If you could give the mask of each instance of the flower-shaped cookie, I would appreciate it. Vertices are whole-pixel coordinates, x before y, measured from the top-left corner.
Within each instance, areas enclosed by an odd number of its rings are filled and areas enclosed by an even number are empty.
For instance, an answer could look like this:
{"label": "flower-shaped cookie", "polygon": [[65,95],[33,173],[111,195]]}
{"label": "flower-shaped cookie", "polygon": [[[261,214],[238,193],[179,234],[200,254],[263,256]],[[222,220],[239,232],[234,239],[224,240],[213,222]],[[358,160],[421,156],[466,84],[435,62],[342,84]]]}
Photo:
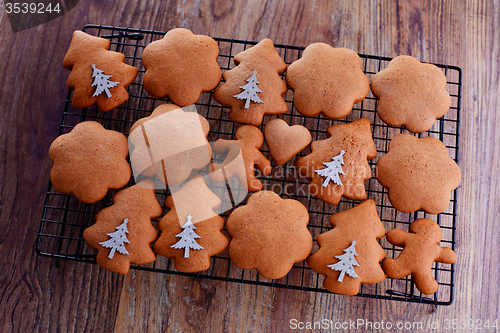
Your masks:
{"label": "flower-shaped cookie", "polygon": [[144,86],[147,92],[153,96],[161,98],[167,96],[175,104],[182,106],[191,105],[198,101],[202,92],[212,91],[219,83],[221,78],[221,71],[217,61],[219,50],[217,43],[211,37],[200,35],[194,35],[191,31],[181,28],[176,28],[168,32],[163,39],[151,43],[143,50],[142,59],[146,71],[144,75]]}
{"label": "flower-shaped cookie", "polygon": [[271,191],[260,191],[249,197],[247,205],[236,208],[227,220],[227,229],[232,239],[229,246],[229,256],[235,265],[243,269],[256,269],[264,277],[270,279],[278,279],[286,275],[291,269],[294,263],[306,259],[312,250],[312,237],[307,228],[309,217],[308,211],[300,202],[290,199],[282,199],[275,193]]}
{"label": "flower-shaped cookie", "polygon": [[151,179],[157,178],[164,184],[175,186],[180,184],[189,178],[193,170],[200,170],[210,163],[212,151],[206,138],[209,131],[209,123],[204,117],[195,112],[187,112],[173,104],[162,104],[154,110],[150,116],[142,118],[135,122],[130,131],[129,140],[132,150],[130,158],[135,177],[139,176]]}
{"label": "flower-shaped cookie", "polygon": [[423,133],[432,127],[436,119],[440,118],[449,110],[451,103],[450,95],[446,90],[446,76],[442,70],[431,64],[425,64],[410,56],[399,56],[391,60],[387,68],[374,75],[371,82],[371,88],[374,95],[378,99],[377,112],[380,118],[386,123],[392,126],[404,126],[410,131],[416,133]]}
{"label": "flower-shaped cookie", "polygon": [[104,129],[98,122],[86,121],[76,125],[70,133],[59,136],[50,146],[49,154],[53,164],[51,175],[51,181],[55,188],[64,194],[72,194],[79,200],[86,203],[93,203],[103,199],[109,189],[117,189],[126,185],[130,179],[131,169],[126,159],[128,155],[128,142],[126,137],[118,132]]}
{"label": "flower-shaped cookie", "polygon": [[[72,101],[72,105],[77,108],[84,108],[89,107],[96,103],[101,111],[106,112],[118,106],[127,100],[129,96],[126,89],[134,80],[138,73],[138,69],[124,63],[125,57],[124,53],[109,51],[110,45],[110,40],[93,36],[80,31],[75,31],[69,48],[63,61],[63,66],[71,71],[67,81],[67,86],[75,91]],[[94,88],[98,84],[102,85]]]}
{"label": "flower-shaped cookie", "polygon": [[405,213],[410,213],[421,209],[430,214],[437,214],[446,210],[450,199],[450,192],[459,186],[461,178],[461,171],[457,164],[449,157],[446,146],[438,139],[431,137],[418,138],[408,134],[400,134],[392,139],[389,145],[389,152],[380,158],[377,164],[377,179],[388,191],[389,200],[396,209]]}
{"label": "flower-shaped cookie", "polygon": [[369,94],[369,80],[363,72],[361,58],[353,51],[346,48],[335,48],[323,43],[315,43],[310,45],[305,49],[301,58],[290,65],[286,73],[286,81],[288,85],[294,92],[294,105],[301,114],[312,117],[322,113],[330,119],[339,119],[348,115],[351,111],[354,104],[363,100]]}

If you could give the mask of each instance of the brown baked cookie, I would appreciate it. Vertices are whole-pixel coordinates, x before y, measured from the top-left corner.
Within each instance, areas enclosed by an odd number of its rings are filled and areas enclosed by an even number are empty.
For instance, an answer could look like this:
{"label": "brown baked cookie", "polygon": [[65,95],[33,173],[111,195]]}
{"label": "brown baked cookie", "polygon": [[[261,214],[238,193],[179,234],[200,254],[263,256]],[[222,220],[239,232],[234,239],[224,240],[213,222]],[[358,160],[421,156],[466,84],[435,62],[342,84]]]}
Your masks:
{"label": "brown baked cookie", "polygon": [[124,63],[125,55],[118,52],[109,51],[110,45],[110,41],[106,39],[93,36],[77,30],[73,34],[72,41],[63,61],[63,66],[71,71],[67,82],[67,86],[74,91],[72,102],[73,107],[78,108],[84,108],[89,107],[97,103],[99,109],[103,112],[107,112],[125,102],[129,96],[126,89],[134,80],[138,73],[138,69]]}
{"label": "brown baked cookie", "polygon": [[303,150],[311,143],[312,139],[311,135],[308,129],[300,125],[289,126],[284,120],[278,119],[274,119],[266,124],[264,130],[265,139],[271,155],[278,166],[283,165],[297,154]]}
{"label": "brown baked cookie", "polygon": [[338,294],[355,295],[359,292],[360,284],[373,284],[385,280],[385,275],[379,262],[387,256],[377,240],[385,236],[385,229],[378,215],[374,200],[367,200],[351,209],[332,215],[330,221],[333,229],[318,236],[316,241],[321,248],[307,259],[307,264],[315,271],[326,276],[323,285],[325,289]]}
{"label": "brown baked cookie", "polygon": [[271,191],[260,191],[250,196],[246,205],[236,208],[229,217],[227,221],[227,229],[232,239],[229,246],[229,255],[232,262],[238,267],[244,269],[255,269],[264,277],[270,279],[278,279],[288,274],[294,263],[306,259],[312,248],[312,237],[307,227],[309,216],[307,209],[298,201],[290,199],[282,199],[275,193]]}
{"label": "brown baked cookie", "polygon": [[232,108],[229,115],[232,121],[259,126],[262,122],[264,115],[276,115],[288,112],[288,106],[282,97],[287,91],[286,83],[282,80],[280,76],[287,68],[286,64],[277,53],[271,40],[265,39],[256,45],[244,51],[237,54],[234,58],[234,62],[236,67],[223,73],[225,83],[213,92],[213,97],[223,106]]}
{"label": "brown baked cookie", "polygon": [[76,125],[71,132],[60,136],[54,140],[49,149],[49,155],[53,163],[51,174],[51,180],[54,187],[63,194],[72,194],[79,200],[86,203],[93,203],[103,199],[109,189],[118,189],[126,185],[130,179],[131,172],[130,167],[126,159],[128,155],[128,143],[126,137],[118,132],[104,129],[99,123],[92,121],[86,121]]}
{"label": "brown baked cookie", "polygon": [[163,211],[156,199],[152,182],[145,181],[120,191],[113,198],[113,205],[104,209],[96,215],[96,224],[84,230],[83,236],[88,244],[94,249],[98,251],[96,261],[102,267],[111,271],[123,274],[127,273],[131,264],[142,265],[155,261],[156,257],[150,246],[156,240],[158,233],[151,223],[151,219],[155,219],[162,215]]}
{"label": "brown baked cookie", "polygon": [[[251,192],[255,192],[261,190],[263,185],[261,181],[255,177],[255,165],[265,175],[269,175],[271,171],[270,163],[259,150],[262,146],[264,142],[264,138],[261,132],[257,127],[249,125],[245,125],[237,129],[235,136],[236,140],[229,140],[219,139],[213,145],[213,149],[215,153],[228,153],[224,161],[220,164],[216,163],[212,164],[212,172],[209,177],[215,181],[222,182],[234,176],[238,179],[243,188],[247,189]],[[229,163],[235,160],[235,156],[241,153],[245,167],[243,171],[239,164],[233,163]],[[224,172],[220,172],[221,168]]]}
{"label": "brown baked cookie", "polygon": [[219,84],[221,77],[221,71],[217,61],[219,50],[217,43],[212,38],[202,35],[194,35],[191,31],[181,28],[171,29],[161,40],[150,43],[144,50],[142,56],[142,61],[146,70],[144,77],[144,87],[150,95],[160,98],[168,96],[172,103],[182,106],[186,106],[196,103],[200,97],[202,92],[212,91]]}
{"label": "brown baked cookie", "polygon": [[353,105],[361,101],[368,95],[370,88],[368,79],[362,70],[362,62],[359,56],[352,50],[345,48],[335,48],[323,43],[315,43],[310,45],[305,49],[301,58],[290,65],[286,73],[286,81],[290,89],[294,91],[294,106],[303,115],[312,117],[321,114],[331,119],[339,119],[345,117],[351,112]]}
{"label": "brown baked cookie", "polygon": [[410,132],[419,133],[429,130],[437,119],[441,117],[449,110],[451,103],[451,98],[446,89],[447,80],[443,71],[432,64],[425,64],[410,56],[399,56],[390,61],[388,67],[373,76],[371,82],[371,88],[374,95],[379,100],[377,106],[378,116],[386,123],[392,126],[405,126]]}
{"label": "brown baked cookie", "polygon": [[350,123],[331,126],[327,129],[328,139],[311,142],[311,154],[301,158],[297,162],[297,167],[301,175],[311,180],[309,190],[311,194],[324,201],[334,205],[338,204],[342,196],[355,200],[365,200],[367,196],[364,185],[364,181],[371,178],[371,170],[367,161],[377,156],[377,151],[371,135],[370,122],[366,117]]}
{"label": "brown baked cookie", "polygon": [[130,130],[129,141],[132,146],[131,162],[135,178],[139,176],[152,179],[156,177],[164,184],[174,186],[179,185],[189,178],[193,170],[199,170],[207,166],[211,159],[211,148],[206,138],[209,131],[209,123],[204,117],[195,112],[186,112],[178,106],[171,104],[163,104],[156,108],[149,117],[142,118],[135,122]]}
{"label": "brown baked cookie", "polygon": [[388,153],[380,158],[377,163],[377,180],[388,189],[388,196],[391,203],[397,210],[407,214],[421,209],[430,214],[437,214],[445,211],[449,204],[451,192],[459,186],[461,178],[461,171],[457,164],[449,156],[446,146],[438,139],[431,137],[418,138],[408,134],[400,134],[392,139],[389,145]]}
{"label": "brown baked cookie", "polygon": [[221,203],[220,199],[207,187],[202,177],[196,176],[166,199],[165,204],[171,211],[160,220],[158,226],[162,234],[154,245],[155,252],[163,256],[175,259],[176,270],[182,272],[198,272],[208,269],[210,265],[210,257],[220,253],[227,247],[229,241],[221,232],[225,223],[224,219],[218,215],[214,211]]}
{"label": "brown baked cookie", "polygon": [[402,251],[396,259],[386,258],[382,263],[382,267],[388,276],[395,279],[400,279],[411,274],[412,279],[420,292],[429,295],[435,293],[438,288],[438,284],[432,275],[431,269],[434,261],[449,264],[454,263],[457,258],[455,253],[452,249],[438,245],[442,237],[441,229],[438,224],[431,220],[426,218],[421,218],[414,221],[410,226],[410,233],[397,229],[390,230],[387,234],[387,238],[388,242],[396,246],[403,247]]}

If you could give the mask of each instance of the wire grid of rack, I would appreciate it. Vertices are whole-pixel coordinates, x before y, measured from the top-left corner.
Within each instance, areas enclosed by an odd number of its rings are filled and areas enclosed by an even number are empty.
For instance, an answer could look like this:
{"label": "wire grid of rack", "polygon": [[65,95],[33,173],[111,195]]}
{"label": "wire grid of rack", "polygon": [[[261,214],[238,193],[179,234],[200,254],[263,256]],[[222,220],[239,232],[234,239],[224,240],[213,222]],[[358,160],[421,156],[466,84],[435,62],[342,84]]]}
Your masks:
{"label": "wire grid of rack", "polygon": [[[152,98],[145,92],[142,81],[145,70],[141,61],[142,50],[151,42],[162,38],[166,32],[93,25],[86,25],[83,30],[90,34],[110,39],[112,50],[124,53],[128,64],[139,68],[139,75],[128,89],[130,97],[123,105],[104,114],[94,106],[83,110],[71,107],[72,90],[68,92],[59,135],[67,133],[79,122],[91,120],[101,123],[105,128],[116,130],[128,135],[130,128],[135,121],[151,114],[154,108],[169,100]],[[83,237],[83,230],[95,222],[95,214],[111,204],[115,191],[110,191],[104,199],[94,204],[83,204],[72,196],[62,194],[55,189],[49,181],[36,247],[37,254],[56,258],[95,263],[95,251],[86,244]],[[136,269],[235,282],[319,292],[329,292],[322,288],[323,277],[310,269],[305,262],[296,263],[288,275],[276,280],[265,279],[253,270],[241,270],[231,263],[226,249],[223,253],[212,257],[210,269],[195,274],[176,272],[173,260],[159,256],[153,264],[131,267]],[[301,202],[308,208],[310,219],[308,227],[314,239],[321,233],[330,230],[329,218],[332,214],[351,208],[359,203],[343,198],[337,206],[327,204],[309,195],[307,189],[308,181],[300,176],[294,166],[296,159],[311,152],[308,148],[283,166],[278,167],[273,164],[273,172],[268,176],[259,176],[266,189],[274,190],[284,198],[292,198]],[[292,125],[299,124],[308,128],[314,140],[326,139],[326,129],[331,125],[351,122],[362,117],[369,118],[372,128],[372,134],[379,155],[369,163],[373,171],[379,157],[387,152],[390,140],[396,135],[407,131],[403,128],[387,126],[376,115],[377,102],[371,92],[365,100],[355,105],[352,112],[344,119],[332,121],[322,116],[306,117],[297,112],[293,106],[293,91],[288,91],[284,97],[289,106],[287,114],[271,117],[264,117],[263,125],[273,118],[280,118]],[[454,265],[435,263],[431,271],[439,284],[438,292],[433,295],[422,295],[415,287],[410,277],[394,280],[389,278],[378,284],[362,285],[358,296],[439,305],[450,305],[453,300]],[[441,226],[443,233],[442,245],[455,248],[457,190],[452,192],[450,204],[446,211],[437,215],[429,215],[420,211],[410,214],[397,213],[388,200],[387,191],[373,177],[364,183],[369,197],[376,202],[379,215],[386,229],[398,228],[408,231],[410,223],[418,218],[429,217]],[[447,78],[447,88],[452,98],[452,104],[448,113],[436,122],[430,130],[417,136],[433,136],[444,142],[451,157],[458,162],[460,105],[461,97],[461,69],[455,66],[436,65],[443,70]],[[197,111],[210,122],[209,142],[221,138],[234,140],[234,133],[240,125],[228,120],[229,109],[223,107],[212,98],[211,93],[204,93],[196,105]],[[233,56],[257,43],[256,42],[213,37],[220,47],[219,63],[223,72],[234,67]],[[386,67],[391,58],[360,54],[364,71],[369,78]],[[275,48],[288,65],[300,58],[304,47],[275,44]],[[389,257],[395,258],[402,250],[387,243],[385,237],[379,241]],[[162,205],[169,191],[156,191],[157,198]],[[266,144],[260,150],[270,159]],[[230,215],[230,210],[221,214],[225,219]],[[223,204],[231,204],[227,198],[223,198]],[[319,248],[314,240],[313,252]],[[155,228],[158,221],[153,221]]]}

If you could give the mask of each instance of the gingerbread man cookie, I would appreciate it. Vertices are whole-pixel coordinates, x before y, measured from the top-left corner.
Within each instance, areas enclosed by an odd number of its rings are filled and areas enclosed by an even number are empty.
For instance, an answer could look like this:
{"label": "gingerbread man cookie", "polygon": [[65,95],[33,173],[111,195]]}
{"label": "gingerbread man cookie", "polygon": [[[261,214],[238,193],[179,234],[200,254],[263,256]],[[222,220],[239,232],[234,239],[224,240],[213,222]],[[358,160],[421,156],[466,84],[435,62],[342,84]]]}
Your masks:
{"label": "gingerbread man cookie", "polygon": [[110,45],[110,41],[106,39],[92,36],[81,31],[74,31],[70,47],[63,61],[63,66],[71,71],[67,82],[67,86],[74,91],[72,102],[73,107],[80,108],[90,107],[96,103],[101,111],[106,112],[118,106],[127,100],[129,96],[126,89],[134,80],[138,73],[138,68],[124,64],[125,55],[118,52],[109,51]]}
{"label": "gingerbread man cookie", "polygon": [[[249,125],[244,125],[237,130],[235,134],[236,140],[227,140],[219,139],[213,145],[213,149],[215,153],[228,153],[225,161],[220,164],[216,163],[212,164],[212,172],[210,176],[214,181],[221,182],[234,176],[237,178],[243,188],[251,192],[255,192],[261,190],[263,185],[261,181],[255,177],[255,165],[265,176],[271,173],[270,161],[259,151],[265,141],[261,131],[257,127]],[[228,162],[235,161],[235,156],[241,153],[244,161],[245,170],[239,167],[239,164]]]}
{"label": "gingerbread man cookie", "polygon": [[359,56],[352,50],[345,48],[334,48],[324,43],[315,43],[310,45],[305,49],[301,58],[290,65],[286,73],[286,81],[288,85],[294,92],[294,106],[303,115],[312,117],[321,114],[331,119],[339,119],[345,117],[351,112],[353,105],[361,101],[368,95],[370,88],[368,79],[362,70],[362,62]]}
{"label": "gingerbread man cookie", "polygon": [[288,106],[282,97],[287,91],[286,83],[282,80],[280,76],[287,68],[286,64],[277,53],[271,40],[265,39],[256,45],[238,54],[234,58],[234,62],[236,67],[223,73],[223,77],[226,82],[220,87],[213,92],[213,97],[225,107],[231,107],[230,118],[232,121],[259,126],[262,122],[264,115],[274,115],[284,113],[288,111]]}
{"label": "gingerbread man cookie", "polygon": [[279,166],[284,164],[307,147],[311,143],[312,139],[311,135],[308,129],[300,125],[289,126],[284,120],[279,119],[275,119],[270,121],[266,124],[264,129],[265,139],[271,155],[277,166]]}
{"label": "gingerbread man cookie", "polygon": [[163,104],[156,108],[150,116],[139,119],[130,129],[129,141],[132,149],[131,162],[135,178],[139,176],[152,179],[159,179],[163,184],[175,186],[180,184],[189,178],[193,170],[199,170],[207,166],[210,162],[212,154],[211,147],[206,138],[209,131],[209,123],[204,117],[195,112],[187,112],[174,104]]}
{"label": "gingerbread man cookie", "polygon": [[416,287],[424,294],[430,295],[436,292],[438,288],[438,284],[432,275],[431,269],[434,261],[449,264],[454,263],[457,258],[455,253],[452,249],[438,245],[441,240],[442,234],[441,229],[438,224],[431,220],[426,218],[421,218],[416,220],[411,224],[409,233],[399,229],[390,230],[387,234],[387,239],[391,244],[404,248],[396,259],[387,258],[381,263],[386,275],[397,280],[411,274],[412,279],[415,283]]}
{"label": "gingerbread man cookie", "polygon": [[326,276],[323,287],[331,292],[348,295],[356,295],[359,291],[361,283],[366,284],[373,284],[385,280],[385,275],[379,262],[387,256],[377,240],[385,236],[385,229],[377,213],[375,202],[371,200],[367,200],[351,209],[332,215],[329,219],[333,229],[318,236],[316,241],[321,248],[307,259],[307,264],[315,271]]}
{"label": "gingerbread man cookie", "polygon": [[355,200],[365,200],[367,196],[364,185],[364,181],[371,178],[371,170],[367,161],[377,156],[377,151],[370,130],[370,122],[366,117],[350,123],[337,125],[328,127],[327,132],[328,139],[311,142],[311,154],[301,158],[297,162],[297,167],[301,175],[311,179],[309,190],[311,194],[324,201],[334,205],[338,204],[342,196]]}
{"label": "gingerbread man cookie", "polygon": [[220,253],[227,247],[229,241],[221,232],[225,224],[225,220],[213,211],[222,203],[220,199],[207,187],[202,177],[197,175],[166,199],[165,204],[171,211],[160,220],[158,226],[162,234],[154,245],[155,252],[163,256],[175,259],[176,270],[182,272],[198,272],[208,269],[210,265],[210,257]]}
{"label": "gingerbread man cookie", "polygon": [[407,214],[421,209],[430,214],[437,214],[445,211],[449,204],[451,192],[459,186],[461,178],[461,171],[457,164],[449,156],[446,146],[438,139],[431,137],[418,138],[408,134],[400,134],[392,139],[389,145],[388,153],[380,158],[377,163],[377,180],[388,189],[388,196],[391,204],[398,210]]}
{"label": "gingerbread man cookie", "polygon": [[104,209],[96,215],[96,224],[84,230],[83,236],[89,245],[94,249],[98,251],[96,261],[102,267],[111,271],[123,274],[127,273],[131,264],[140,265],[150,263],[157,259],[150,245],[156,240],[158,233],[151,223],[151,219],[158,218],[164,212],[156,199],[152,182],[146,181],[117,192],[113,198],[113,205]]}
{"label": "gingerbread man cookie", "polygon": [[92,121],[86,121],[76,125],[71,132],[60,136],[54,140],[49,149],[49,155],[53,163],[51,174],[51,182],[57,190],[65,194],[72,194],[79,200],[86,203],[94,203],[104,198],[109,189],[118,189],[124,186],[129,182],[131,173],[130,167],[126,159],[128,155],[128,145],[127,138],[119,132],[104,129],[99,123]]}
{"label": "gingerbread man cookie", "polygon": [[150,43],[143,51],[142,60],[146,71],[144,75],[144,87],[148,93],[155,97],[161,98],[167,96],[175,105],[184,106],[196,103],[200,97],[202,92],[212,91],[219,84],[221,77],[221,71],[217,61],[219,50],[217,43],[211,37],[200,35],[194,35],[191,31],[181,28],[171,29],[161,40]]}
{"label": "gingerbread man cookie", "polygon": [[377,106],[378,116],[386,123],[392,126],[405,126],[410,132],[419,133],[427,131],[432,127],[436,119],[440,118],[449,110],[451,103],[451,98],[446,89],[447,80],[443,71],[432,64],[425,64],[410,56],[399,56],[391,60],[387,68],[374,75],[371,82],[371,88],[374,95],[379,100]]}
{"label": "gingerbread man cookie", "polygon": [[312,237],[307,227],[309,216],[307,209],[300,202],[290,199],[282,199],[275,193],[271,191],[260,191],[250,196],[246,205],[236,208],[229,217],[227,221],[227,229],[232,239],[229,246],[229,255],[233,263],[238,267],[244,269],[255,269],[264,277],[270,279],[278,279],[286,275],[291,269],[295,262],[305,260],[312,250]]}

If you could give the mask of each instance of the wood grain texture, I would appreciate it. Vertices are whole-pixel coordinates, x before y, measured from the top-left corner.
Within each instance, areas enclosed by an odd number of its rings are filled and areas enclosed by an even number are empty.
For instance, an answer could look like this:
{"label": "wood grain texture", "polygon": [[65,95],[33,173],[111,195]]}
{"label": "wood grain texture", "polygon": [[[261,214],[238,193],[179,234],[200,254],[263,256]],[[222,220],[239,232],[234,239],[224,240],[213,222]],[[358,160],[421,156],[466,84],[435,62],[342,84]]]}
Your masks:
{"label": "wood grain texture", "polygon": [[[442,327],[445,319],[499,319],[499,276],[500,157],[498,153],[500,117],[500,1],[244,1],[223,0],[213,1],[138,0],[118,1],[82,0],[71,12],[49,23],[15,34],[11,32],[4,4],[0,3],[0,169],[0,332],[69,331],[73,332],[184,331],[273,332],[288,331],[291,318],[303,321],[364,319],[371,321],[439,321]],[[276,43],[305,46],[318,41],[350,48],[358,52],[392,57],[401,54],[408,54],[425,61],[458,65],[464,72],[459,164],[463,172],[463,179],[458,191],[457,252],[455,301],[451,306],[435,308],[431,306],[252,286],[135,271],[123,277],[105,271],[94,265],[63,261],[56,267],[56,261],[35,255],[34,245],[51,165],[47,152],[50,144],[57,135],[66,94],[67,71],[62,68],[62,60],[71,39],[71,32],[89,23],[161,30],[184,26],[199,34],[253,40],[269,37]]]}

